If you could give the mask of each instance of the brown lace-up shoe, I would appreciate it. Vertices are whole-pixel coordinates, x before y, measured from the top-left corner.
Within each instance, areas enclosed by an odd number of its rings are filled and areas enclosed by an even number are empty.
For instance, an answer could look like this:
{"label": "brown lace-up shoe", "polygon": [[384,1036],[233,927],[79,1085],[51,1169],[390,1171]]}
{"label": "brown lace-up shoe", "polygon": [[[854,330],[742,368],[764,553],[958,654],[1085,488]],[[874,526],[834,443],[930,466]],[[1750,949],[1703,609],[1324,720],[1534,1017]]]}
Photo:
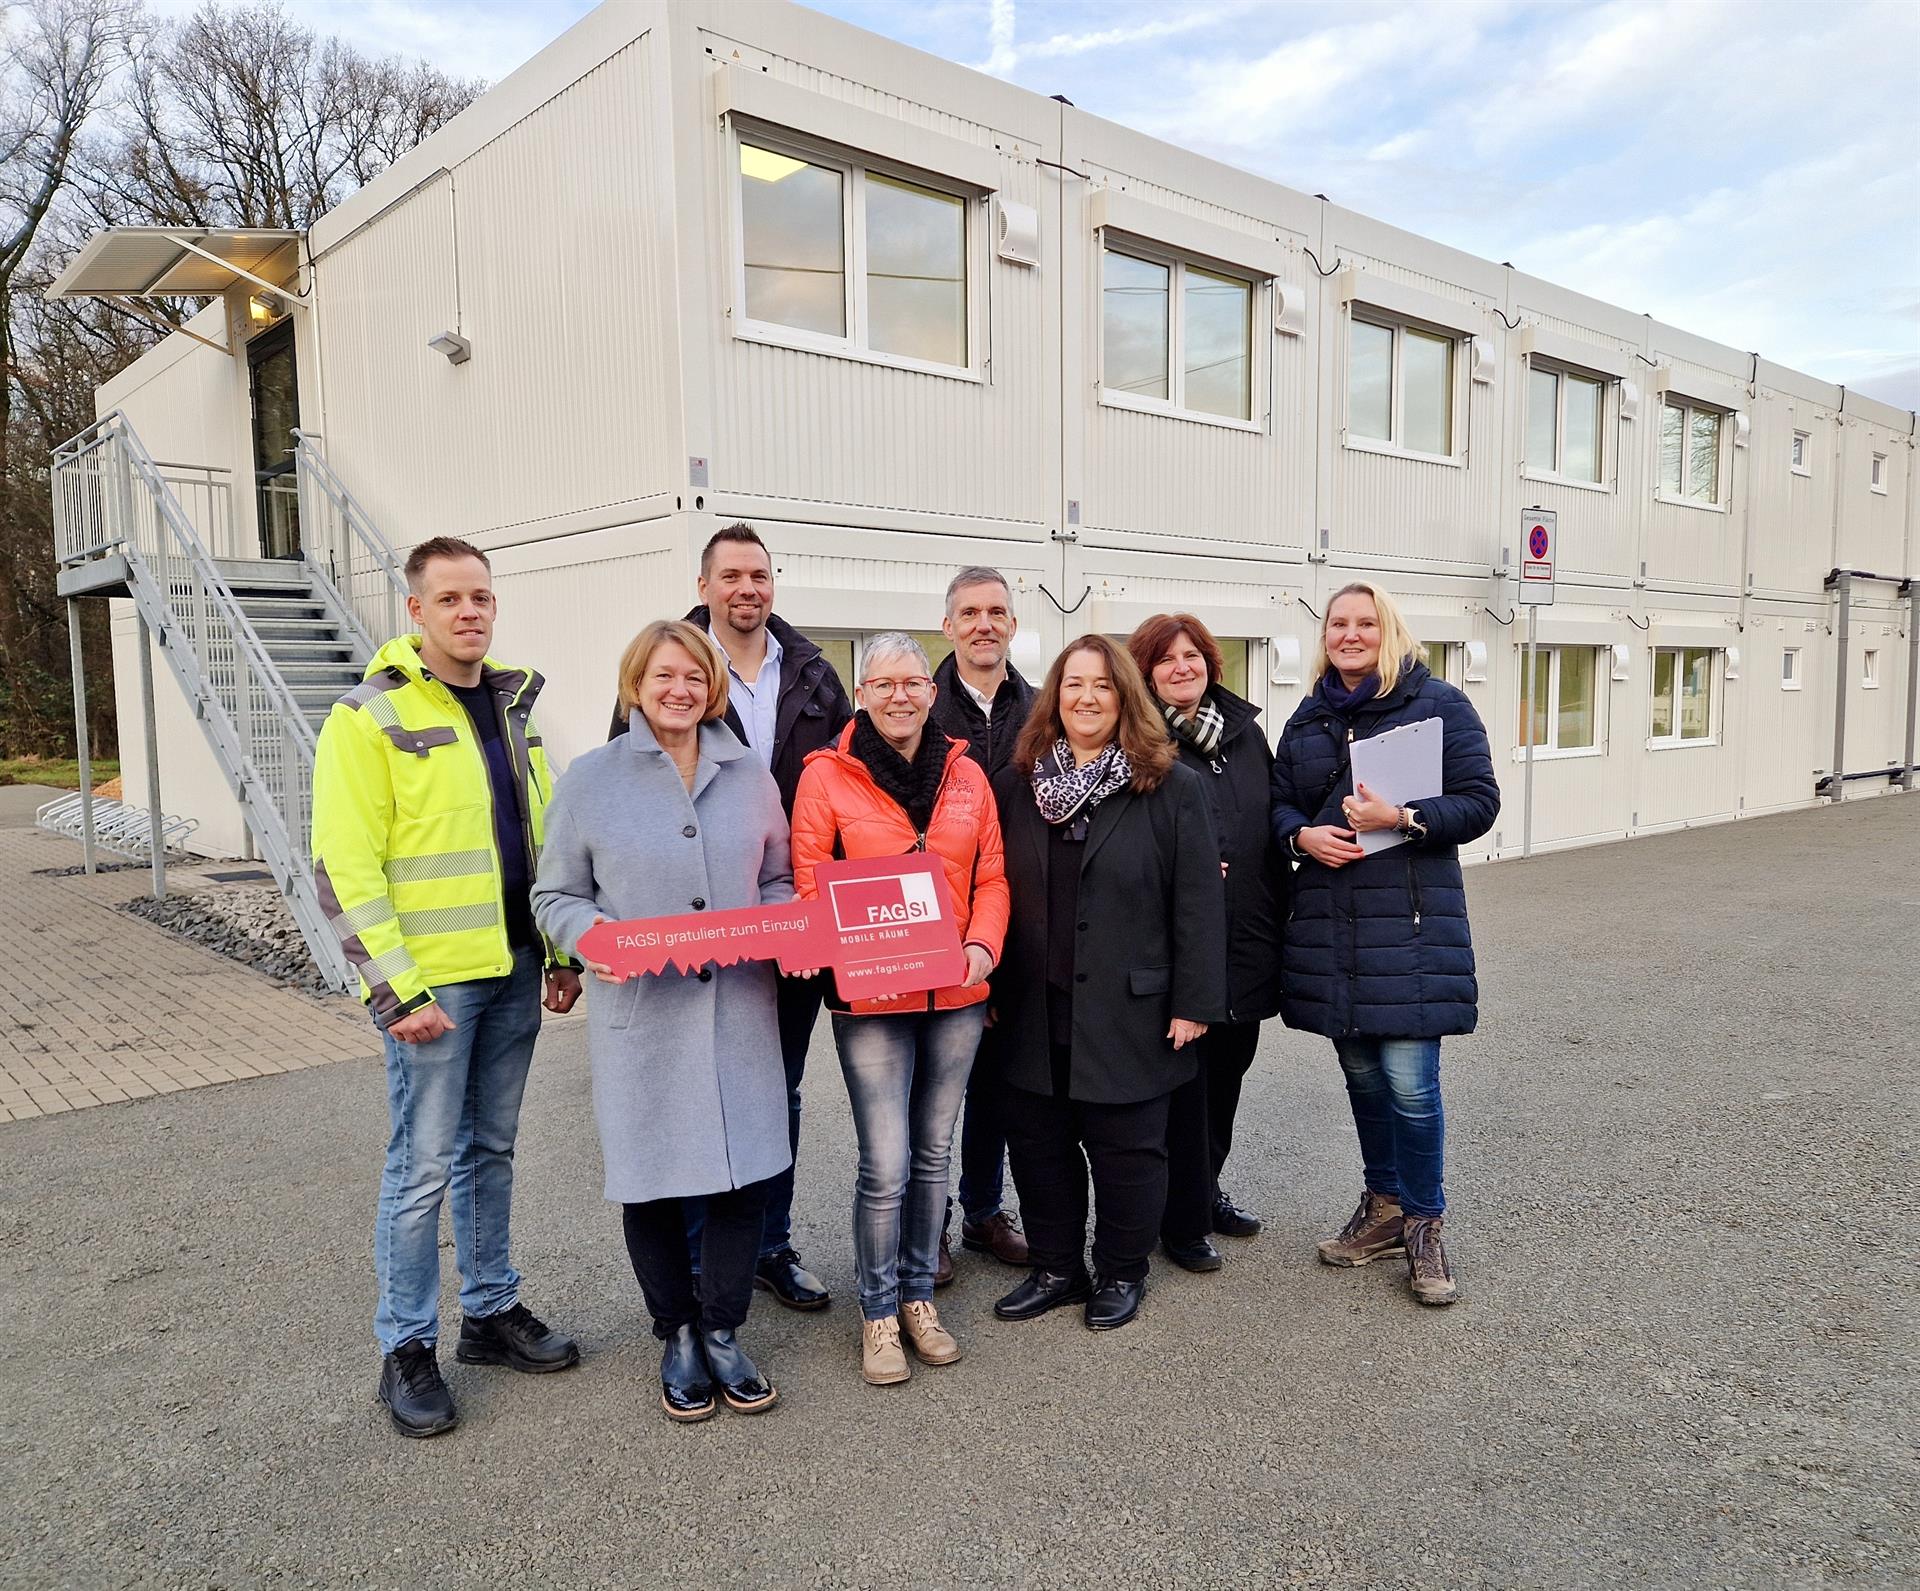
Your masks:
{"label": "brown lace-up shoe", "polygon": [[862,1321],[862,1373],[865,1380],[872,1385],[888,1385],[908,1381],[911,1373],[901,1342],[901,1328],[897,1318]]}
{"label": "brown lace-up shoe", "polygon": [[948,1232],[943,1229],[937,1254],[936,1269],[932,1284],[935,1289],[944,1288],[954,1280],[955,1274],[950,1245]]}
{"label": "brown lace-up shoe", "polygon": [[1324,1264],[1347,1267],[1363,1265],[1376,1259],[1404,1253],[1403,1230],[1405,1218],[1398,1200],[1366,1190],[1352,1215],[1338,1235],[1317,1244],[1318,1256]]}
{"label": "brown lace-up shoe", "polygon": [[1404,1241],[1409,1264],[1410,1287],[1417,1301],[1424,1305],[1443,1306],[1455,1302],[1460,1294],[1451,1272],[1442,1237],[1444,1218],[1407,1217],[1404,1223]]}
{"label": "brown lace-up shoe", "polygon": [[962,1221],[962,1244],[968,1251],[989,1253],[1003,1264],[1019,1267],[1029,1266],[1031,1262],[1027,1241],[1013,1217],[1001,1209],[980,1223]]}
{"label": "brown lace-up shoe", "polygon": [[903,1305],[899,1318],[900,1326],[905,1339],[923,1363],[936,1366],[952,1364],[962,1356],[957,1342],[941,1323],[934,1304],[924,1301],[910,1301]]}

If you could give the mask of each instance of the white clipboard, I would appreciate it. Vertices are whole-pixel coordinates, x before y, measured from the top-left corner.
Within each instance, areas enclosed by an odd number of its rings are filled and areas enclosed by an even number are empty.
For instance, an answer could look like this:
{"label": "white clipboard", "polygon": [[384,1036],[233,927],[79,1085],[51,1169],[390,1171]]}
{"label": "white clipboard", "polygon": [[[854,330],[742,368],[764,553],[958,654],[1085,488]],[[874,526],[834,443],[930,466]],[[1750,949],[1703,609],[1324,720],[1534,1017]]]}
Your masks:
{"label": "white clipboard", "polygon": [[[1442,766],[1443,720],[1430,718],[1389,730],[1377,736],[1353,741],[1349,747],[1352,776],[1356,786],[1363,782],[1375,796],[1397,806],[1417,805],[1443,793]],[[1392,830],[1368,830],[1357,834],[1357,842],[1369,856],[1405,843],[1408,837]]]}

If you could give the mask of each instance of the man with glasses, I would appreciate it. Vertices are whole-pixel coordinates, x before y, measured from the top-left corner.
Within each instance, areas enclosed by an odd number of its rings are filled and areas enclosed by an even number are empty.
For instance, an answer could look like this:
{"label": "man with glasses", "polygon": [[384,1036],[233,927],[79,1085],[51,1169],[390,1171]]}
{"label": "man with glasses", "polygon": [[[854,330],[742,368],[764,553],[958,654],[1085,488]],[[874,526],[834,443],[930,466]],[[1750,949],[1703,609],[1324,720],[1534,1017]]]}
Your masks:
{"label": "man with glasses", "polygon": [[[773,613],[774,579],[770,553],[755,530],[740,522],[717,531],[703,549],[697,588],[701,603],[686,615],[688,622],[703,626],[728,661],[729,697],[724,722],[772,773],[789,820],[806,756],[835,740],[854,712],[834,669],[814,643]],[[794,1172],[790,1167],[771,1182],[755,1283],[788,1307],[808,1311],[828,1307],[830,1291],[804,1267],[792,1243],[791,1224]],[[780,1040],[789,1093],[789,1131],[796,1164],[800,1131],[801,1087],[811,1037],[822,1002],[824,979],[779,978],[777,991]],[[626,715],[616,708],[609,738],[627,731]]]}
{"label": "man with glasses", "polygon": [[[934,673],[933,724],[948,736],[967,742],[967,753],[991,779],[1008,761],[1033,703],[1034,689],[1008,661],[1017,627],[1007,581],[999,571],[983,565],[959,569],[948,586],[942,631],[955,648]],[[959,1190],[963,1246],[1015,1266],[1029,1265],[1028,1247],[1017,1223],[1003,1207],[1006,1148],[996,1030],[986,1028],[968,1085],[961,1139]],[[953,1274],[948,1233],[943,1230],[937,1283],[950,1282]]]}

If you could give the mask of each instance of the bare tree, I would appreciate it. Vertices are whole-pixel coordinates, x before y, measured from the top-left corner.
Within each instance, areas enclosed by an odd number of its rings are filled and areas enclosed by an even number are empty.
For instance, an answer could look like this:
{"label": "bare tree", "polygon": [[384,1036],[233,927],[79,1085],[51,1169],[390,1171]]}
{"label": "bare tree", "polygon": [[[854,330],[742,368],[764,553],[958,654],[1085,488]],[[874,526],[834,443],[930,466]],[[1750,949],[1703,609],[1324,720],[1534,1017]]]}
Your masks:
{"label": "bare tree", "polygon": [[69,177],[77,142],[119,65],[136,11],[128,0],[34,0],[0,11],[4,53],[0,58],[0,736],[43,741],[49,646],[44,606],[52,594],[30,549],[46,496],[44,455],[23,458],[20,443],[33,444],[38,427],[21,424],[16,400],[48,379],[20,353],[16,299],[45,221]]}

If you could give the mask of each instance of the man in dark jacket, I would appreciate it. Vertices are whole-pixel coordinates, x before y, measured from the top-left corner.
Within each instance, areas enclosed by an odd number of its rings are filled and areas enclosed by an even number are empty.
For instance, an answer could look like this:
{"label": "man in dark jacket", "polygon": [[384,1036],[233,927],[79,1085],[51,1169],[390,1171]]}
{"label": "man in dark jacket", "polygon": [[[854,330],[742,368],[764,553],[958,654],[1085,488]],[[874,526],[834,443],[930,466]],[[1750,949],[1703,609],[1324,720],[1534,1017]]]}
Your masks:
{"label": "man in dark jacket", "polygon": [[[704,626],[729,663],[729,700],[724,722],[772,773],[789,818],[804,761],[811,752],[834,742],[854,714],[841,682],[818,646],[773,613],[774,583],[770,554],[756,531],[739,522],[717,531],[703,549],[698,587],[701,603],[685,616],[688,622]],[[809,1310],[825,1308],[831,1298],[825,1286],[803,1266],[791,1243],[792,1168],[772,1180],[755,1283],[791,1308]],[[801,1084],[811,1037],[823,997],[822,979],[779,978],[777,989],[779,1031],[789,1093],[789,1132],[796,1163],[800,1130]],[[616,707],[609,739],[627,731],[626,716]]]}
{"label": "man in dark jacket", "polygon": [[[949,584],[942,630],[955,649],[934,672],[937,689],[931,716],[935,728],[967,744],[967,753],[990,778],[1010,761],[1014,744],[1033,704],[1034,689],[1007,660],[1017,625],[1008,584],[999,571],[983,566],[962,567]],[[1026,1240],[1003,1206],[1006,1138],[1001,1101],[1003,1089],[996,1029],[985,1030],[969,1081],[961,1139],[962,1244],[971,1251],[991,1253],[1005,1263],[1023,1267],[1030,1262]],[[949,1242],[943,1230],[938,1277],[952,1278]]]}

